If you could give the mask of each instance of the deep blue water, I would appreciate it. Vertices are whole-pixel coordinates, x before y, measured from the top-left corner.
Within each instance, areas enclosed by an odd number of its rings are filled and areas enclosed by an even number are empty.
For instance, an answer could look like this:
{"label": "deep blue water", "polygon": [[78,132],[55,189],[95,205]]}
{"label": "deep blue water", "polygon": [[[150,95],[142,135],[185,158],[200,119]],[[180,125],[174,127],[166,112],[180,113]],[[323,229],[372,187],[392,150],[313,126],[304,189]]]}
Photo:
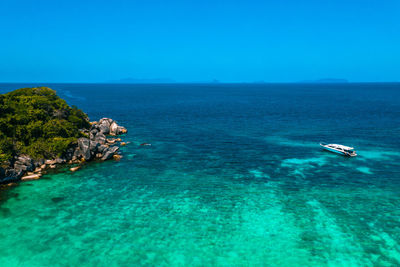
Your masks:
{"label": "deep blue water", "polygon": [[[184,84],[152,85],[92,84],[0,84],[0,93],[27,86],[45,85],[57,90],[59,96],[88,113],[92,120],[110,116],[130,131],[123,139],[131,143],[122,149],[124,158],[119,162],[92,163],[75,173],[66,172],[46,175],[40,180],[22,183],[1,193],[0,214],[0,229],[8,229],[0,234],[0,261],[3,266],[105,265],[118,266],[147,265],[202,266],[206,265],[241,266],[277,265],[288,266],[395,266],[400,264],[400,84]],[[320,141],[354,146],[359,156],[355,158],[347,158],[322,151],[318,145]],[[138,146],[144,142],[153,143],[151,147]]]}

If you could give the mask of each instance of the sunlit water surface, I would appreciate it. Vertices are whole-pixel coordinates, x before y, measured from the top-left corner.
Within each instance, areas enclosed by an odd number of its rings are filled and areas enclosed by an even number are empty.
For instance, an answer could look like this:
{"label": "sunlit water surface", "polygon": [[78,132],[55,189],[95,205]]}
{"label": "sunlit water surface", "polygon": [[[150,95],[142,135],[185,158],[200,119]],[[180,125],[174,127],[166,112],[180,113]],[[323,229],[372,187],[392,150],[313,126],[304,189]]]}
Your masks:
{"label": "sunlit water surface", "polygon": [[[201,266],[208,265],[233,266],[400,266],[400,84],[296,85],[114,85],[88,84],[49,84],[62,98],[86,111],[92,120],[110,116],[130,131],[123,139],[131,143],[122,149],[123,158],[120,162],[89,163],[76,173],[67,171],[45,175],[41,180],[21,183],[0,193],[0,266],[125,266],[146,265]],[[340,143],[356,147],[359,157],[347,158],[322,151],[318,145],[320,141]],[[0,92],[33,85],[1,84]],[[140,147],[143,142],[152,143],[152,147]]]}

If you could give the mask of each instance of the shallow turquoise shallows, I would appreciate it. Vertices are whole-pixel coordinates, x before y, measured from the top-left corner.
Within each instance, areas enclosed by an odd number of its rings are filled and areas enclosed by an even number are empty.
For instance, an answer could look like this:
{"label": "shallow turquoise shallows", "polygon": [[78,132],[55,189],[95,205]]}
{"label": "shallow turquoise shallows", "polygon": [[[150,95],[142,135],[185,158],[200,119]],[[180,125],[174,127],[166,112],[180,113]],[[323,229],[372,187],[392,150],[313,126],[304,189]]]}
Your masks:
{"label": "shallow turquoise shallows", "polygon": [[[130,143],[122,149],[123,159],[118,162],[90,163],[74,174],[68,171],[48,174],[38,181],[24,182],[0,192],[0,266],[289,266],[400,266],[400,84],[291,85],[287,84],[245,85],[117,85],[85,84],[50,84],[62,98],[86,111],[92,120],[110,116],[130,131],[123,139]],[[358,157],[349,158],[324,151],[318,146],[321,141],[355,147]],[[2,84],[0,92],[32,85]],[[153,144],[145,147],[139,145],[145,142]]]}

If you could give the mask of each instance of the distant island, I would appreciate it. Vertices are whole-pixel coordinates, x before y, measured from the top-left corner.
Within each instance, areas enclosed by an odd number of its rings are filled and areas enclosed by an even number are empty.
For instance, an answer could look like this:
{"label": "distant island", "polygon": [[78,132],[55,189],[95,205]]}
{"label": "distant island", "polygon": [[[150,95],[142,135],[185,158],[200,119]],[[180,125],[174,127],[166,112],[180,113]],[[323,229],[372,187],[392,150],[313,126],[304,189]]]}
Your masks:
{"label": "distant island", "polygon": [[90,122],[88,116],[81,110],[74,106],[70,107],[64,100],[57,96],[55,91],[46,87],[38,87],[36,88],[24,88],[0,95],[0,183],[7,183],[27,179],[38,179],[47,168],[56,168],[56,165],[65,163],[74,164],[70,171],[76,171],[83,162],[96,159],[105,160],[112,158],[120,159],[116,142],[122,142],[120,138],[107,139],[109,135],[114,136],[126,133],[126,129],[111,119],[104,118],[96,122]]}
{"label": "distant island", "polygon": [[312,80],[308,80],[300,81],[297,83],[346,83],[350,82],[346,79],[329,78],[325,78],[324,79]]}
{"label": "distant island", "polygon": [[115,83],[128,84],[132,83],[133,84],[145,84],[158,83],[162,84],[163,83],[175,83],[177,82],[169,78],[163,78],[145,79],[126,78],[122,78],[124,79],[106,81],[108,82],[106,83]]}

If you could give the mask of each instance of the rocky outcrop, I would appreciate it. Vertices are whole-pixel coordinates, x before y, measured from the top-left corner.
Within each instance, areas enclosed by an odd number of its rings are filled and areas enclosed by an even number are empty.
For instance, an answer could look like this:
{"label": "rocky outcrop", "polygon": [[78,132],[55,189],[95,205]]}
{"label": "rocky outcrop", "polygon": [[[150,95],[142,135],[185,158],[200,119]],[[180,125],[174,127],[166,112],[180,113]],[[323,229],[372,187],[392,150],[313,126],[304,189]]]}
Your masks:
{"label": "rocky outcrop", "polygon": [[[63,154],[63,156],[55,159],[46,159],[34,160],[27,155],[22,155],[16,156],[12,162],[9,162],[8,166],[4,166],[0,167],[0,183],[8,183],[20,180],[29,180],[38,179],[45,170],[49,168],[51,169],[56,168],[57,165],[67,163],[76,164],[97,159],[102,160],[108,160],[113,158],[118,160],[122,157],[119,154],[119,147],[115,143],[123,141],[119,138],[115,139],[107,139],[107,135],[114,136],[127,133],[126,128],[118,125],[114,120],[108,118],[104,118],[96,122],[92,122],[91,129],[82,131],[88,137],[82,137],[78,138],[76,143],[72,144]],[[79,169],[79,166],[70,169],[71,171],[75,171]]]}
{"label": "rocky outcrop", "polygon": [[127,133],[127,129],[124,127],[120,126],[113,120],[109,118],[104,118],[96,122],[92,123],[92,129],[95,129],[106,135],[112,135],[114,136],[123,134]]}
{"label": "rocky outcrop", "polygon": [[[92,122],[91,127],[87,133],[88,137],[83,137],[78,139],[78,146],[74,153],[72,160],[83,159],[87,161],[97,158],[103,160],[107,160],[113,158],[113,156],[117,154],[119,147],[117,146],[109,146],[117,143],[116,139],[107,139],[106,135],[110,135],[114,136],[122,134],[127,132],[126,128],[118,125],[114,120],[108,118],[104,118],[96,122]],[[118,140],[122,141],[121,139]]]}
{"label": "rocky outcrop", "polygon": [[0,183],[12,183],[10,182],[17,181],[23,175],[23,171],[16,171],[15,169],[11,168],[7,168],[0,167]]}
{"label": "rocky outcrop", "polygon": [[7,183],[19,180],[23,175],[24,173],[28,172],[33,171],[35,167],[31,158],[27,156],[23,155],[22,156],[15,157],[14,162],[10,162],[0,169],[0,183]]}

